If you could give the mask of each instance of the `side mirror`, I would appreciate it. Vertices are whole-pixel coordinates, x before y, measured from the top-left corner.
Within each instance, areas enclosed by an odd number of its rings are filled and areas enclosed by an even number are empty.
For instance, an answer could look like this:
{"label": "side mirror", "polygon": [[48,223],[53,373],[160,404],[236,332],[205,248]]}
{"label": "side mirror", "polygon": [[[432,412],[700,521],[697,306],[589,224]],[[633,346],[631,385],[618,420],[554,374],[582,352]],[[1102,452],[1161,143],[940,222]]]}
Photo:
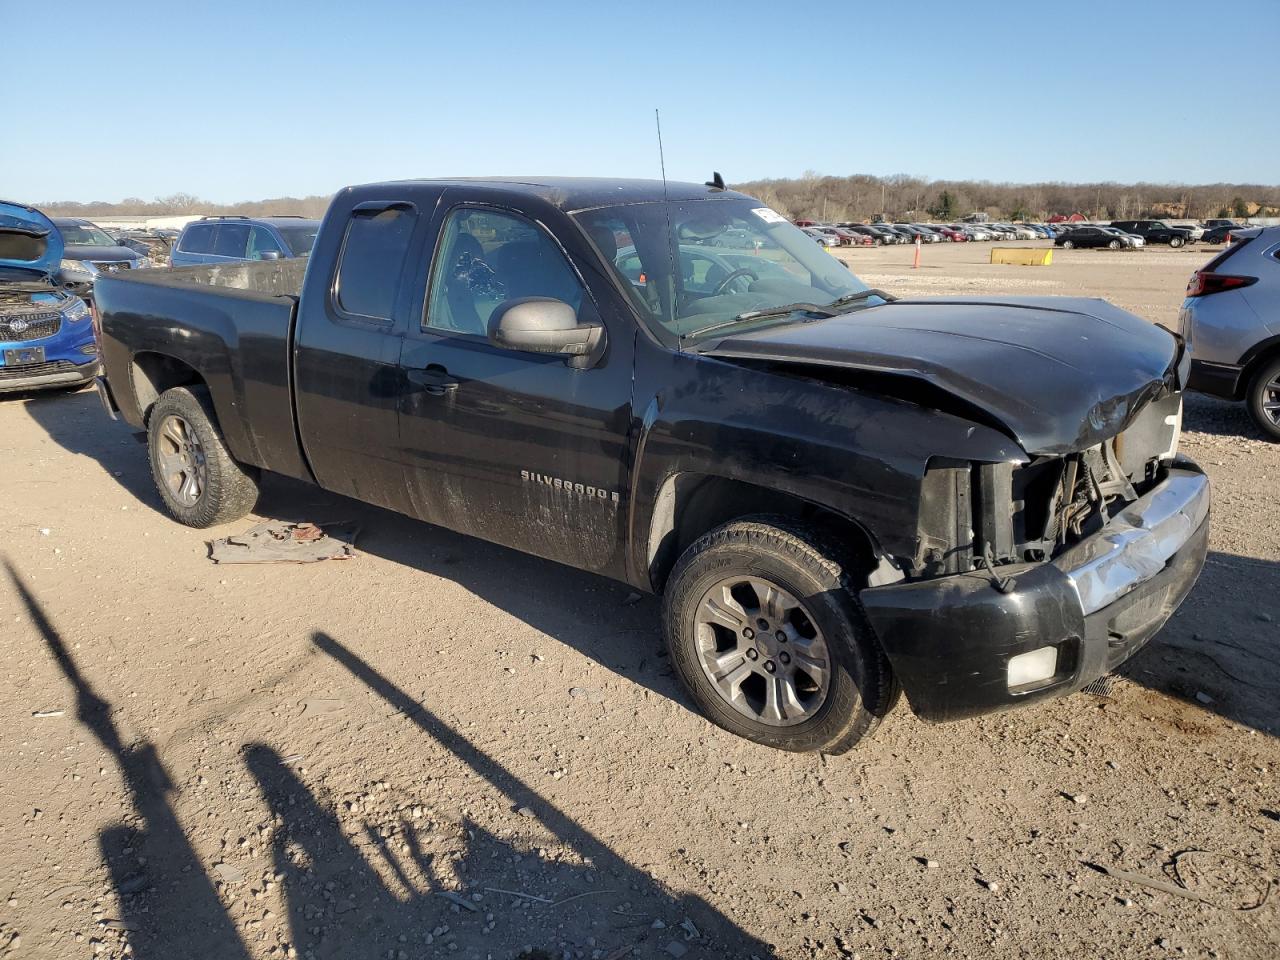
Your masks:
{"label": "side mirror", "polygon": [[499,305],[490,317],[488,335],[491,342],[503,348],[536,353],[565,355],[569,366],[580,369],[591,366],[598,357],[604,338],[604,328],[599,322],[579,324],[575,309],[567,303],[552,298],[530,297],[509,300]]}
{"label": "side mirror", "polygon": [[258,260],[263,261],[275,261],[281,259],[281,253],[278,251],[259,251],[256,255]]}

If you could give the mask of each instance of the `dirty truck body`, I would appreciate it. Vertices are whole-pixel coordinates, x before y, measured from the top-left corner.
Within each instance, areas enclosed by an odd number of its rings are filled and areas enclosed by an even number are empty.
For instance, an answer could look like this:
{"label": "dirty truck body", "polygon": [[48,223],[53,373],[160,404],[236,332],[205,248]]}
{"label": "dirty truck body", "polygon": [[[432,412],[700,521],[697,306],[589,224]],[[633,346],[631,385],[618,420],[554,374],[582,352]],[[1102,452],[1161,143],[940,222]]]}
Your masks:
{"label": "dirty truck body", "polygon": [[[845,750],[871,729],[902,688],[915,712],[931,721],[963,717],[1073,691],[1122,663],[1153,635],[1191,589],[1206,556],[1209,496],[1205,476],[1176,452],[1188,359],[1174,336],[1102,301],[1059,298],[898,300],[866,289],[847,269],[757,200],[708,186],[623,181],[410,181],[348,188],[334,198],[309,260],[151,271],[99,281],[105,402],[131,424],[149,429],[152,470],[170,512],[195,527],[228,521],[250,510],[261,470],[279,473],[425,521],[664,594],[664,628],[676,670],[708,717],[735,733],[785,749]],[[755,247],[726,253],[714,239],[724,229],[759,235]]]}

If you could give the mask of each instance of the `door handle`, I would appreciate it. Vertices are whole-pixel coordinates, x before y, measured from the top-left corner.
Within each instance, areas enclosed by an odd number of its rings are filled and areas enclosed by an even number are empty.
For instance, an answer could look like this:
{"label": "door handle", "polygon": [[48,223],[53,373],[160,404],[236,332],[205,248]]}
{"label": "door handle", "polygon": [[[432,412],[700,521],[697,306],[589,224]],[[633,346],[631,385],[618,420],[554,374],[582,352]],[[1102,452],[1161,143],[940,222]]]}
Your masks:
{"label": "door handle", "polygon": [[460,382],[451,377],[443,366],[434,363],[421,370],[407,370],[407,376],[410,382],[420,387],[426,393],[433,396],[445,396],[457,390]]}

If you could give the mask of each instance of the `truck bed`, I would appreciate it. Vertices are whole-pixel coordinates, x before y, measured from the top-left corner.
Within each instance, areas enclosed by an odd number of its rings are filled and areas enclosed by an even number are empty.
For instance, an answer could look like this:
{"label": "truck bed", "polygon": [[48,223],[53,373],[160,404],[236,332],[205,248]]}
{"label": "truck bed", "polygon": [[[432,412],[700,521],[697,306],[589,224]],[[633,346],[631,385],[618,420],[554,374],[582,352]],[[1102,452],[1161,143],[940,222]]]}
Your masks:
{"label": "truck bed", "polygon": [[[301,259],[147,270],[103,276],[96,281],[94,295],[101,319],[102,350],[108,383],[126,421],[143,427],[148,406],[165,386],[172,385],[174,362],[194,371],[208,384],[228,446],[238,461],[302,479],[310,476],[298,445],[292,398],[290,356],[297,301],[308,261]],[[148,358],[165,358],[153,369]]]}

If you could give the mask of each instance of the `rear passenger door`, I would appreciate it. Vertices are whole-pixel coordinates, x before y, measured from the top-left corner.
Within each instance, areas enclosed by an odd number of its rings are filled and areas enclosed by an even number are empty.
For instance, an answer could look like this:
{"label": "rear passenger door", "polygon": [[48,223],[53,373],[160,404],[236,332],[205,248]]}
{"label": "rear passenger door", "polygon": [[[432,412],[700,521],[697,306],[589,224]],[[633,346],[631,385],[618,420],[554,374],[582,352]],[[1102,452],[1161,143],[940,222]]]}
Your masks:
{"label": "rear passenger door", "polygon": [[309,276],[302,304],[305,313],[295,336],[295,388],[300,436],[316,479],[323,488],[406,513],[412,513],[399,458],[398,407],[401,394],[400,349],[413,298],[405,277],[414,273],[410,250],[423,219],[417,204],[398,200],[370,200],[356,204],[347,217],[329,276],[314,284]]}

